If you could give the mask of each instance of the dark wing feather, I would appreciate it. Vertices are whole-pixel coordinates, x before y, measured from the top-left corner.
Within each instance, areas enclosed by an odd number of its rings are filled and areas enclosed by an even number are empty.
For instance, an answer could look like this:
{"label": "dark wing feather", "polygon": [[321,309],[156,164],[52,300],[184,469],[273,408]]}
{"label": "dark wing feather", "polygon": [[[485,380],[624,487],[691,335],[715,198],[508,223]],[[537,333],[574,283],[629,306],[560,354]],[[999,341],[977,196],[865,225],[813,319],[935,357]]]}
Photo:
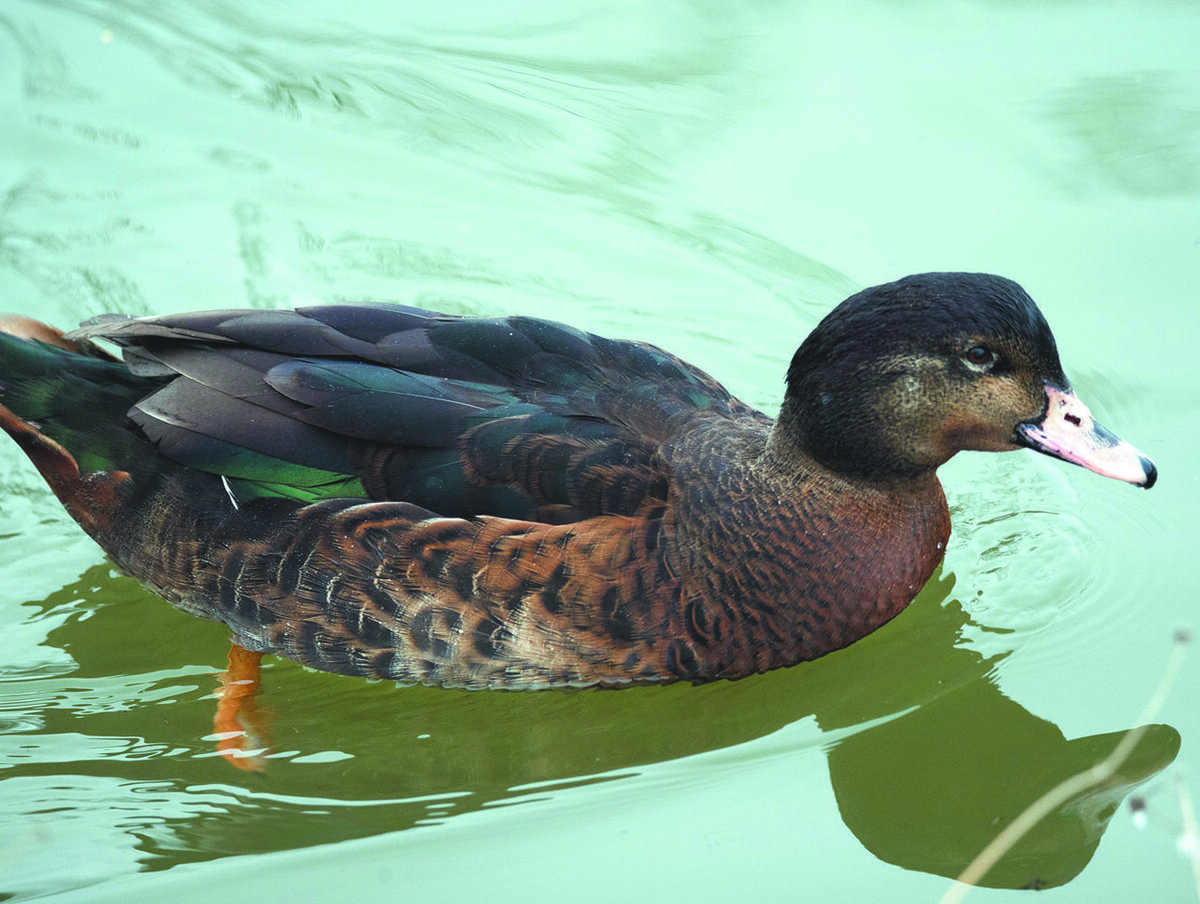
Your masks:
{"label": "dark wing feather", "polygon": [[[327,431],[315,428],[300,420],[247,400],[226,394],[190,380],[176,379],[141,400],[131,409],[129,416],[147,433],[151,424],[156,424],[165,436],[169,436],[172,428],[181,428],[199,436],[212,437],[246,450],[297,462],[335,472],[347,473],[352,470],[345,443]],[[280,449],[303,449],[301,456],[280,456]]]}
{"label": "dark wing feather", "polygon": [[423,309],[396,304],[359,304],[355,305],[326,305],[300,307],[298,313],[326,325],[343,334],[373,344],[378,344],[381,338],[417,330],[439,316]]}
{"label": "dark wing feather", "polygon": [[310,306],[296,311],[221,311],[130,320],[108,318],[87,324],[73,336],[108,339],[124,347],[127,364],[138,374],[175,378],[136,404],[129,414],[164,453],[186,465],[252,483],[241,492],[310,496],[353,488],[372,498],[405,500],[449,516],[488,514],[562,522],[604,513],[629,514],[666,498],[670,471],[663,451],[681,425],[696,416],[733,416],[751,413],[707,375],[653,346],[598,337],[567,326],[533,318],[459,318],[399,305]]}
{"label": "dark wing feather", "polygon": [[462,419],[507,402],[506,394],[477,392],[468,384],[358,362],[301,360],[290,361],[276,366],[264,375],[265,383],[284,396],[307,406],[292,415],[297,419],[339,435],[376,442],[423,447],[445,447],[451,445],[462,431]]}
{"label": "dark wing feather", "polygon": [[305,408],[304,404],[274,390],[264,379],[264,374],[293,360],[286,355],[234,346],[203,346],[149,341],[143,346],[125,347],[126,363],[134,373],[145,376],[179,376],[229,397],[245,400],[284,414],[291,414]]}

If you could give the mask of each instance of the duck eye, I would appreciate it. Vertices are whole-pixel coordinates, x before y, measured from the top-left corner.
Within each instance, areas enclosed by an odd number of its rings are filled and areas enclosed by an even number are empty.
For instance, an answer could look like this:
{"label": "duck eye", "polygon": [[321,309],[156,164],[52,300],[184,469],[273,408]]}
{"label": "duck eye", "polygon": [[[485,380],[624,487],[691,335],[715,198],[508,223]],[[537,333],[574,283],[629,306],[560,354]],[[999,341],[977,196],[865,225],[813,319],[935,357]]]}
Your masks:
{"label": "duck eye", "polygon": [[976,367],[987,367],[991,365],[996,361],[996,357],[994,353],[988,349],[982,346],[974,346],[965,353],[965,360],[970,364]]}

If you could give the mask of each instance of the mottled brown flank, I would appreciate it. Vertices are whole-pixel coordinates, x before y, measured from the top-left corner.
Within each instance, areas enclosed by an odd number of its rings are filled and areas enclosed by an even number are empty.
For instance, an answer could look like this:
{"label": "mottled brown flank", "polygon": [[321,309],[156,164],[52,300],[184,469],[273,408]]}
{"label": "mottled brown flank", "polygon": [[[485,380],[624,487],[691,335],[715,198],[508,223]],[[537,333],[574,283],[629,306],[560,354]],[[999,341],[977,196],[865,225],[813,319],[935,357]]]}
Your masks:
{"label": "mottled brown flank", "polygon": [[[66,452],[46,440],[34,460],[113,559],[173,603],[228,623],[243,646],[283,654],[317,669],[403,681],[469,687],[532,687],[734,677],[810,659],[852,642],[897,615],[926,580],[939,560],[950,530],[945,500],[936,481],[907,494],[847,487],[834,477],[816,475],[786,495],[765,450],[766,427],[760,418],[700,424],[672,448],[677,477],[670,506],[654,500],[634,516],[604,516],[573,524],[555,525],[484,517],[473,520],[441,518],[407,503],[339,500],[301,507],[273,500],[234,511],[220,482],[169,468],[141,480],[102,475],[80,478]],[[744,462],[711,475],[686,462],[703,461],[717,451]],[[84,484],[103,487],[102,505],[84,492]],[[729,513],[722,520],[703,517],[712,508]]]}

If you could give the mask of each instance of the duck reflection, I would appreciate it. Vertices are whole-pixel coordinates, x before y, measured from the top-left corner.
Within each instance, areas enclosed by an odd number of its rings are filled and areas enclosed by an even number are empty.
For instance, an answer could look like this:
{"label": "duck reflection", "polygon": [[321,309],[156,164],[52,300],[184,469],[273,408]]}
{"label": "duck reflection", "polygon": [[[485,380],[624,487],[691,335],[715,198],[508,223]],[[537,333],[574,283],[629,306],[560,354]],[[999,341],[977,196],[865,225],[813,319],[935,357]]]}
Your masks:
{"label": "duck reflection", "polygon": [[[608,691],[486,693],[372,685],[269,660],[259,703],[273,710],[275,746],[261,775],[240,773],[216,755],[210,735],[213,681],[177,664],[203,647],[218,659],[222,631],[170,609],[129,580],[99,566],[43,605],[57,610],[64,600],[103,599],[83,628],[71,617],[50,632],[49,642],[68,650],[79,665],[69,684],[89,700],[88,679],[141,671],[143,680],[128,680],[130,706],[87,707],[66,693],[42,711],[43,733],[74,732],[142,739],[123,758],[74,763],[71,769],[178,789],[186,802],[138,833],[152,869],[224,856],[296,848],[387,833],[468,811],[598,782],[618,781],[653,764],[746,744],[808,721],[813,739],[794,748],[798,764],[812,762],[813,747],[824,749],[841,819],[871,855],[905,868],[954,878],[1001,829],[1050,788],[1101,760],[1118,744],[1123,732],[1067,739],[1057,726],[1006,697],[994,682],[996,661],[958,643],[970,620],[952,594],[953,577],[935,577],[909,609],[884,630],[821,660],[735,682]],[[1042,888],[1067,883],[1087,865],[1122,798],[1171,763],[1179,750],[1180,735],[1168,725],[1150,725],[1131,757],[1110,781],[1075,798],[1044,819],[982,881],[991,887]],[[165,641],[159,648],[134,650],[118,642],[133,621]],[[29,764],[8,773],[44,773],[57,766]],[[146,705],[161,700],[173,685],[177,691],[170,707]],[[344,806],[349,818],[329,817]]]}

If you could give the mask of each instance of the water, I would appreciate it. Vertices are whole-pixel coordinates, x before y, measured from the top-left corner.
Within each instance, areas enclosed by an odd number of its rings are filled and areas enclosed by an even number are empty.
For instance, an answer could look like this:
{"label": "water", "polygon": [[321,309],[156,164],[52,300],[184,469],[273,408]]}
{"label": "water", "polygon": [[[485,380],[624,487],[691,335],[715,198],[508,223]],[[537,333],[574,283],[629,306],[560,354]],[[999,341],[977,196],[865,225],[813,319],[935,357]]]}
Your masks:
{"label": "water", "polygon": [[[942,471],[956,526],[943,570],[903,617],[866,641],[817,663],[736,683],[614,692],[481,694],[366,684],[271,661],[261,703],[273,711],[270,768],[248,776],[214,756],[212,695],[226,650],[224,628],[177,612],[111,570],[10,444],[0,456],[0,895],[68,900],[209,900],[218,882],[267,900],[407,894],[442,901],[483,893],[500,900],[793,899],[927,901],[1015,809],[1019,793],[1095,763],[1139,717],[1182,625],[1193,624],[1200,394],[1196,388],[1200,159],[1199,11],[1185,4],[807,3],[445,3],[408,10],[394,4],[10,3],[0,15],[0,289],[5,307],[63,325],[109,310],[143,313],[377,297],[467,313],[547,315],[599,333],[652,340],[712,372],[749,403],[775,409],[790,353],[824,312],[854,288],[926,269],[986,269],[1019,279],[1054,324],[1068,374],[1101,420],[1158,459],[1161,484],[1148,494],[1030,454],[962,456]],[[1198,659],[1193,653],[1126,776],[1146,799],[1147,827],[1138,829],[1118,787],[1080,799],[1031,840],[1038,875],[1062,901],[1192,900],[1190,868],[1175,850],[1181,822],[1173,775],[1196,762]]]}

